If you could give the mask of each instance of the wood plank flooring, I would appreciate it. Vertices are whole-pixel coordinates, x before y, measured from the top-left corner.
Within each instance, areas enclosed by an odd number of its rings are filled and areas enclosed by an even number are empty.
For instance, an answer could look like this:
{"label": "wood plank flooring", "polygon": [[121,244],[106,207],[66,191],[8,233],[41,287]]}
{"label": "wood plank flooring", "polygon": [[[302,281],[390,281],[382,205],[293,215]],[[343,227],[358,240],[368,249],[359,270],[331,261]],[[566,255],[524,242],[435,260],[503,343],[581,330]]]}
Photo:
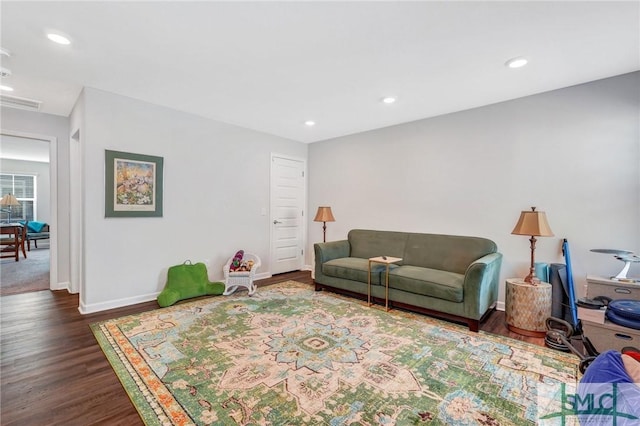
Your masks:
{"label": "wood plank flooring", "polygon": [[[78,310],[78,295],[72,295],[64,291],[44,291],[0,297],[1,320],[0,341],[0,422],[3,426],[18,425],[125,425],[130,426],[143,424],[89,328],[89,324],[99,321],[154,309],[158,307],[154,301],[88,315],[81,315]],[[511,332],[504,326],[504,312],[496,311],[481,325],[481,330],[506,336],[544,346],[544,339],[526,337]],[[300,271],[275,276],[258,282],[259,286],[290,280],[313,284],[309,271]]]}

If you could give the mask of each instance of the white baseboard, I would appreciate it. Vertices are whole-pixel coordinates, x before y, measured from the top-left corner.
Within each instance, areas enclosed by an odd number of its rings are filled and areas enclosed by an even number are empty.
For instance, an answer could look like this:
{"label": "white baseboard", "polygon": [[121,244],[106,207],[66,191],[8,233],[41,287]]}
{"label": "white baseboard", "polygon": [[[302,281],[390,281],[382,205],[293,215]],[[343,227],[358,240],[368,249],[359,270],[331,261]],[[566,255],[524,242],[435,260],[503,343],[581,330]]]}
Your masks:
{"label": "white baseboard", "polygon": [[69,291],[70,286],[70,282],[66,281],[68,282],[60,282],[54,285],[52,285],[50,286],[50,290],[65,290]]}
{"label": "white baseboard", "polygon": [[[81,300],[78,310],[82,314],[88,314],[102,311],[146,302],[156,300],[158,295],[160,292],[149,294],[114,300],[85,305]],[[270,278],[273,275],[269,272],[264,272],[255,275],[255,281]],[[71,283],[59,283],[62,287],[58,289],[68,289]],[[224,278],[220,281],[224,282]]]}
{"label": "white baseboard", "polygon": [[78,310],[82,314],[88,314],[102,311],[136,304],[156,300],[159,292],[115,300],[85,305],[81,300]]}
{"label": "white baseboard", "polygon": [[503,311],[505,311],[505,302],[499,301],[498,301],[496,305],[496,310]]}

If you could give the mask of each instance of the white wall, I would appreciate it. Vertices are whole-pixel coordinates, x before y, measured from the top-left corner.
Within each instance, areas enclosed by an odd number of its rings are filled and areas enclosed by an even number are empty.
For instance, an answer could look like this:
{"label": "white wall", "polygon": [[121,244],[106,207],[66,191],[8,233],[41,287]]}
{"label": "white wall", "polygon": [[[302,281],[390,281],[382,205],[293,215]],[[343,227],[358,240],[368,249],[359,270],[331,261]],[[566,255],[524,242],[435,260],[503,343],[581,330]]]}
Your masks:
{"label": "white wall", "polygon": [[[327,240],[344,239],[351,228],[362,228],[482,236],[495,240],[504,256],[501,279],[527,275],[530,254],[528,237],[510,235],[522,210],[535,206],[546,213],[555,237],[538,239],[536,261],[562,262],[561,245],[563,237],[569,240],[576,286],[581,295],[587,274],[611,276],[624,266],[611,256],[589,252],[594,248],[613,248],[640,251],[640,72],[621,76],[484,107],[312,144],[309,149],[309,209],[314,212],[319,205],[331,205],[336,221],[327,225]],[[321,225],[309,220],[308,253],[311,257],[313,242],[322,241]],[[636,263],[631,272],[640,277],[640,267]],[[499,300],[504,301],[504,289],[502,285]]]}
{"label": "white wall", "polygon": [[[0,111],[0,126],[3,130],[47,136],[56,138],[57,142],[56,158],[50,158],[51,162],[56,161],[57,187],[57,223],[52,225],[57,227],[57,283],[52,283],[53,288],[66,288],[69,282],[70,266],[69,224],[69,119],[66,117],[2,107]],[[56,250],[53,246],[51,250]]]}
{"label": "white wall", "polygon": [[[264,261],[260,273],[269,273],[269,215],[261,216],[261,209],[269,209],[269,184],[270,156],[272,152],[307,159],[307,145],[254,131],[206,119],[94,89],[84,88],[82,118],[75,119],[85,127],[80,129],[83,153],[84,265],[84,289],[81,293],[81,311],[89,312],[151,299],[164,287],[167,267],[187,261],[208,261],[211,278],[222,279],[222,266],[230,256],[240,248],[257,253]],[[164,157],[164,214],[162,218],[105,218],[104,181],[105,149]]]}
{"label": "white wall", "polygon": [[36,197],[37,203],[35,212],[35,220],[43,222],[50,223],[51,218],[50,213],[50,189],[49,164],[50,163],[9,159],[0,159],[0,169],[4,173],[36,175]]}
{"label": "white wall", "polygon": [[[528,266],[528,238],[509,235],[521,211],[533,205],[546,212],[556,237],[538,239],[537,261],[561,262],[561,238],[569,238],[579,292],[587,274],[611,275],[623,265],[608,255],[590,253],[590,248],[620,248],[640,252],[640,72],[476,109],[308,145],[209,120],[93,89],[85,89],[70,118],[2,108],[2,129],[56,136],[58,141],[58,281],[69,281],[70,269],[70,134],[80,130],[79,172],[84,213],[82,249],[72,260],[85,281],[81,294],[81,310],[87,312],[151,299],[162,288],[167,267],[187,259],[209,261],[212,278],[222,278],[221,265],[235,249],[252,247],[264,260],[263,272],[269,273],[269,215],[260,215],[261,208],[269,208],[269,159],[271,152],[308,159],[309,183],[307,264],[312,264],[312,243],[322,239],[321,224],[311,221],[318,205],[331,205],[337,221],[327,225],[328,240],[343,239],[352,227],[485,236],[496,241],[505,257],[501,277],[524,276]],[[104,149],[163,156],[165,160],[164,218],[104,218]],[[630,272],[640,275],[637,263]]]}
{"label": "white wall", "polygon": [[84,89],[80,94],[70,114],[70,125],[69,158],[70,163],[69,178],[69,190],[70,212],[69,218],[70,226],[69,234],[71,263],[70,268],[70,281],[69,290],[73,293],[84,293],[85,288],[84,265],[84,245],[83,234],[84,225],[83,214],[83,191],[84,185],[82,172],[84,164],[83,151],[85,127],[84,120],[85,111],[84,104]]}

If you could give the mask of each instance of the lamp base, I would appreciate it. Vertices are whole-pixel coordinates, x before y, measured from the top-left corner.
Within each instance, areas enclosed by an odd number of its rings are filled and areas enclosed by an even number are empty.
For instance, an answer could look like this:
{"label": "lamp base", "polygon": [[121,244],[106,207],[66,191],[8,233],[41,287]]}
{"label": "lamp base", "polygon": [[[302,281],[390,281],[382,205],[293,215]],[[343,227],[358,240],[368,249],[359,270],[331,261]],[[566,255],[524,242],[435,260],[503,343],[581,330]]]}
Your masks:
{"label": "lamp base", "polygon": [[531,236],[530,240],[531,258],[530,270],[528,275],[524,279],[525,282],[532,285],[537,285],[541,282],[539,278],[536,277],[535,272],[535,262],[534,257],[536,242],[535,236]]}
{"label": "lamp base", "polygon": [[541,283],[541,280],[536,276],[534,271],[533,268],[532,268],[529,274],[524,278],[524,282],[533,285],[537,285]]}

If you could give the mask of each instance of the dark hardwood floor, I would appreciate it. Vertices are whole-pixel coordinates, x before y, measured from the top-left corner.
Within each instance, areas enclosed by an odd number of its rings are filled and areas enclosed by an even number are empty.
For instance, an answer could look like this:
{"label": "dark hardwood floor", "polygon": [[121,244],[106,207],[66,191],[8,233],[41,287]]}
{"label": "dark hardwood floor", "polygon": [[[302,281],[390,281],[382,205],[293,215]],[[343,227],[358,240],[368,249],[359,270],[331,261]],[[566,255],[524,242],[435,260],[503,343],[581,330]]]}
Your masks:
{"label": "dark hardwood floor", "polygon": [[[72,295],[64,291],[43,291],[0,297],[1,320],[0,341],[1,362],[0,367],[0,425],[88,425],[101,424],[130,426],[143,424],[89,328],[90,323],[159,308],[154,301],[88,315],[81,315],[78,310],[78,295]],[[504,325],[504,312],[496,311],[481,325],[481,330],[506,336],[544,346],[544,339],[527,337],[510,332]],[[290,280],[312,284],[310,272],[300,271],[275,276],[258,282],[259,286]]]}

